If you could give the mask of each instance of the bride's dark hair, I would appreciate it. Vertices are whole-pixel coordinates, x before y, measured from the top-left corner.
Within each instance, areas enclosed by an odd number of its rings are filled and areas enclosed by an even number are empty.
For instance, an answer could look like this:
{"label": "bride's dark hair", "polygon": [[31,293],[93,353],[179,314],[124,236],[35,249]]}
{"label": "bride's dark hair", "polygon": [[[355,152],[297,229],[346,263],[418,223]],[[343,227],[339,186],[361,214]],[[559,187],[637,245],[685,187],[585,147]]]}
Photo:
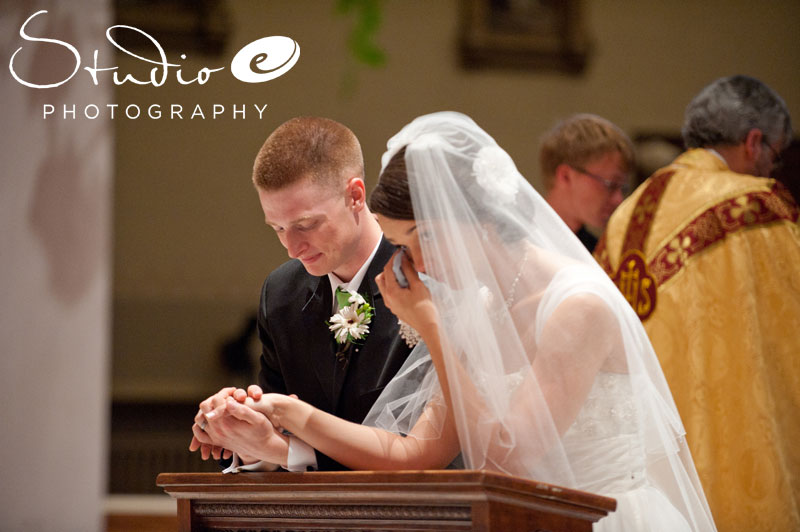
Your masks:
{"label": "bride's dark hair", "polygon": [[371,193],[369,200],[369,208],[373,213],[380,214],[389,218],[401,220],[414,220],[414,216],[409,186],[405,157],[406,147],[404,146],[392,157],[379,176],[378,183]]}

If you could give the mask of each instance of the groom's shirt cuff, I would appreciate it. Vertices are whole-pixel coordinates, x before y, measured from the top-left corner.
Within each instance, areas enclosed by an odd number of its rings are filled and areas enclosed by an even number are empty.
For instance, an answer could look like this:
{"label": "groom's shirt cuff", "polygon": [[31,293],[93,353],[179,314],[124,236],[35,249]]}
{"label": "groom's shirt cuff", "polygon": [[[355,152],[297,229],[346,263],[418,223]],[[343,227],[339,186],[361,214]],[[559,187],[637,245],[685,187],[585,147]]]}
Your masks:
{"label": "groom's shirt cuff", "polygon": [[279,465],[264,461],[258,461],[251,464],[242,464],[238,454],[233,453],[231,465],[222,471],[222,473],[230,473],[234,474],[242,471],[259,472],[268,472],[278,470]]}
{"label": "groom's shirt cuff", "polygon": [[[290,436],[286,469],[291,472],[295,472],[316,471],[318,467],[315,451],[312,447],[303,441],[293,436]],[[242,471],[257,472],[268,472],[277,470],[280,466],[266,461],[260,461],[250,464],[242,464],[238,454],[233,453],[231,465],[222,471],[224,473],[238,473]]]}
{"label": "groom's shirt cuff", "polygon": [[290,436],[287,463],[287,470],[292,472],[303,471],[316,471],[318,468],[316,454],[313,448],[305,442],[293,436]]}

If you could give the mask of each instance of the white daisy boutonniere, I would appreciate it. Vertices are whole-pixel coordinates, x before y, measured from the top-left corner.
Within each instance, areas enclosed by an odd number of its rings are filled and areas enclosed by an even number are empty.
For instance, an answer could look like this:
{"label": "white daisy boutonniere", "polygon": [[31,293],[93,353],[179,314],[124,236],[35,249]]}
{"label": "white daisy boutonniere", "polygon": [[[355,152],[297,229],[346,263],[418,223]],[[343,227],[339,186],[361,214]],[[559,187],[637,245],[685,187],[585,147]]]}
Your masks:
{"label": "white daisy boutonniere", "polygon": [[358,292],[337,289],[336,294],[339,311],[331,317],[327,323],[337,343],[346,347],[350,344],[363,342],[366,338],[374,311],[373,307]]}

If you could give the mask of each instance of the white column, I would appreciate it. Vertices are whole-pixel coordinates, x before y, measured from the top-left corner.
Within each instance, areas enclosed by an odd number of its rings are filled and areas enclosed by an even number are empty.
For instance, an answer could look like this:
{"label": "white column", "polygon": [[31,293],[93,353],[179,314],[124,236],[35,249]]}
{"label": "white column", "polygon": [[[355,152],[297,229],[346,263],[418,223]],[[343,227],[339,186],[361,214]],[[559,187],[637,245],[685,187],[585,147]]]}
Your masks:
{"label": "white column", "polygon": [[[96,531],[102,528],[102,503],[106,485],[110,304],[110,253],[113,157],[113,123],[102,113],[94,121],[83,116],[86,105],[95,104],[102,110],[111,101],[113,86],[107,81],[96,87],[82,68],[70,81],[57,88],[37,89],[24,86],[12,77],[8,62],[15,49],[23,47],[14,60],[14,71],[24,79],[42,84],[64,79],[74,69],[75,59],[65,46],[24,40],[18,33],[23,22],[40,8],[49,10],[30,21],[27,34],[70,42],[82,55],[81,67],[91,63],[94,49],[100,49],[101,61],[115,61],[105,42],[105,30],[111,23],[111,10],[107,0],[83,0],[79,2],[13,2],[3,6],[0,21],[0,41],[3,49],[0,78],[0,162],[0,413],[0,480],[0,529],[11,531]],[[75,106],[77,118],[64,117],[63,106]],[[43,105],[52,104],[57,112],[43,119]]]}

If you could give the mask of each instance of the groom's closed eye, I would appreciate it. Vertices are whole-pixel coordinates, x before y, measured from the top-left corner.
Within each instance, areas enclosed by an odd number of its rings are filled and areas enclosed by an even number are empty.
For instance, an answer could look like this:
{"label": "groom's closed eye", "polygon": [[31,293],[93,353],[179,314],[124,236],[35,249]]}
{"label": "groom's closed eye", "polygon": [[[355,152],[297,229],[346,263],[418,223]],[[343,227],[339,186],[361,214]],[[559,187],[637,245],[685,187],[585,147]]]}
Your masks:
{"label": "groom's closed eye", "polygon": [[304,232],[306,232],[312,230],[318,227],[321,222],[320,220],[315,220],[311,222],[304,224],[300,224],[294,227],[299,231]]}

